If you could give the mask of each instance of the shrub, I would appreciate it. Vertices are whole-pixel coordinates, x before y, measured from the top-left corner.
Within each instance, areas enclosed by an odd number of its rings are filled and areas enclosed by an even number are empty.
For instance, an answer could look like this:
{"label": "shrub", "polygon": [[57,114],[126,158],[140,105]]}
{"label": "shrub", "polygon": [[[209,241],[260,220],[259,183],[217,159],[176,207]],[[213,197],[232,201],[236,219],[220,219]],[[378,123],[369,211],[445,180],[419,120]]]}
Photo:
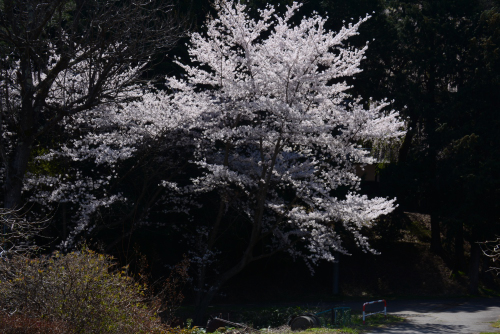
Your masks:
{"label": "shrub", "polygon": [[10,315],[4,313],[0,313],[0,333],[5,334],[64,334],[71,332],[65,323],[43,319],[31,318],[17,313]]}
{"label": "shrub", "polygon": [[182,291],[189,278],[187,271],[188,271],[190,263],[188,258],[184,257],[182,261],[175,265],[167,278],[151,290],[154,292],[153,304],[158,304],[157,310],[168,326],[172,326],[178,318],[174,317],[184,298]]}
{"label": "shrub", "polygon": [[56,253],[52,256],[33,259],[17,256],[10,259],[0,259],[0,307],[8,314],[17,314],[33,319],[40,319],[55,324],[65,324],[68,333],[160,333],[165,331],[159,318],[144,302],[144,287],[135,282],[122,271],[114,270],[115,265],[111,257],[83,249],[82,251],[66,254]]}

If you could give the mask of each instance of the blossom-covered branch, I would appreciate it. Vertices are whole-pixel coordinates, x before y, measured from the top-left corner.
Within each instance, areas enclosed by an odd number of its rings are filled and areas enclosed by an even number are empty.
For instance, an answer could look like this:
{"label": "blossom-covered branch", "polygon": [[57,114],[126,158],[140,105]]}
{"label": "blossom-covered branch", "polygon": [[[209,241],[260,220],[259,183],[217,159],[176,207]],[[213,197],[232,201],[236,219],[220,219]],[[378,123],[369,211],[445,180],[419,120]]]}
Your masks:
{"label": "blossom-covered branch", "polygon": [[[206,193],[217,194],[220,202],[211,223],[198,227],[197,253],[192,263],[200,263],[198,292],[208,291],[204,300],[198,300],[200,306],[212,297],[223,282],[239,272],[247,263],[283,250],[304,258],[312,265],[321,259],[334,261],[333,252],[346,252],[333,226],[340,222],[364,250],[372,250],[360,230],[372,225],[377,217],[391,212],[395,206],[395,199],[373,198],[357,194],[360,180],[355,173],[355,165],[375,162],[361,147],[362,142],[382,143],[403,136],[405,127],[397,112],[389,109],[388,101],[367,101],[349,96],[346,78],[361,72],[359,66],[367,48],[350,47],[346,40],[357,34],[358,28],[369,16],[347,26],[336,33],[325,30],[325,19],[316,14],[293,25],[292,18],[301,5],[293,3],[281,17],[271,5],[260,11],[259,20],[250,19],[243,4],[222,0],[216,2],[217,17],[208,21],[206,34],[192,33],[189,48],[191,64],[177,63],[187,72],[184,79],[169,78],[169,84],[183,104],[173,104],[180,114],[192,115],[195,123],[191,126],[202,134],[196,139],[195,164],[203,171],[202,175],[192,178],[190,186],[180,187],[170,182],[165,184],[192,204],[194,195]],[[227,212],[237,212],[249,225],[250,230],[239,258],[218,275],[211,289],[205,290],[208,266],[218,251],[217,241],[228,223]],[[256,251],[255,245],[266,243],[266,248]],[[341,188],[351,189],[342,195]]]}

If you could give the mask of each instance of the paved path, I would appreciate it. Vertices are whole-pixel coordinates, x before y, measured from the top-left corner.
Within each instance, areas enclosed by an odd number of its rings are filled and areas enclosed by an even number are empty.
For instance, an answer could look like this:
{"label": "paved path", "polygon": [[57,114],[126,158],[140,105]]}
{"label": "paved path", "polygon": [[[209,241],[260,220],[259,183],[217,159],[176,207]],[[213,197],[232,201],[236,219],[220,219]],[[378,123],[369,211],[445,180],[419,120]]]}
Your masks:
{"label": "paved path", "polygon": [[492,298],[490,299],[454,299],[410,301],[388,301],[388,313],[401,316],[407,319],[405,322],[388,326],[387,328],[380,328],[370,331],[369,334],[382,333],[393,334],[397,333],[408,334],[476,334],[482,332],[500,332],[500,329],[491,328],[491,323],[500,319],[500,298]]}

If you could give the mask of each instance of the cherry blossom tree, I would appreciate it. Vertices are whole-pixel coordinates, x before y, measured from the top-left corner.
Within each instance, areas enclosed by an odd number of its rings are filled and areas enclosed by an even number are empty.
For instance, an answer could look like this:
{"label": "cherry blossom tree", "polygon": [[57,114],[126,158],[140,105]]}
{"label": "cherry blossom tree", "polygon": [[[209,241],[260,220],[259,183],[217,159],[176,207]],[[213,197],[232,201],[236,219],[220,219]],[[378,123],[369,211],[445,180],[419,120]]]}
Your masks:
{"label": "cherry blossom tree", "polygon": [[[316,14],[294,25],[292,17],[301,6],[295,2],[281,15],[277,15],[272,5],[260,11],[257,21],[249,18],[245,5],[227,0],[219,0],[215,5],[218,16],[207,21],[206,34],[192,33],[189,47],[192,64],[177,63],[186,71],[184,79],[169,78],[169,85],[176,95],[173,105],[180,114],[193,115],[192,131],[201,134],[195,138],[194,162],[203,172],[184,185],[164,181],[164,185],[176,193],[176,204],[182,196],[187,200],[178,208],[184,210],[199,196],[207,194],[218,199],[212,218],[196,221],[196,236],[189,235],[192,245],[192,264],[197,264],[197,320],[200,324],[205,309],[224,283],[241,271],[247,264],[283,251],[305,259],[312,266],[320,260],[334,261],[333,252],[347,253],[334,226],[340,224],[354,236],[358,245],[368,251],[372,251],[361,229],[374,225],[375,218],[393,211],[395,199],[373,198],[358,194],[360,179],[355,175],[354,163],[367,164],[375,161],[361,146],[368,142],[378,146],[404,135],[404,123],[398,117],[398,111],[388,110],[389,102],[368,100],[350,96],[345,78],[357,74],[367,46],[360,49],[349,46],[347,39],[357,34],[358,27],[370,17],[349,24],[336,33],[324,28],[326,19]],[[241,252],[222,264],[220,239],[229,226],[235,223],[247,225],[247,237],[240,241]],[[238,219],[230,219],[229,212],[237,212]]]}
{"label": "cherry blossom tree", "polygon": [[[117,243],[128,237],[139,227],[154,224],[147,217],[150,209],[162,198],[165,188],[159,185],[161,179],[176,173],[180,161],[178,151],[185,151],[190,142],[189,129],[189,115],[179,115],[171,105],[172,96],[145,83],[131,84],[143,69],[143,64],[123,70],[115,78],[110,78],[103,90],[116,92],[113,100],[62,118],[56,130],[51,133],[52,141],[44,147],[36,146],[23,181],[23,191],[25,200],[30,203],[32,217],[42,219],[48,215],[52,217],[52,225],[62,225],[59,229],[59,248],[72,249],[78,240],[88,238],[103,230],[118,230],[114,237],[106,242],[109,250]],[[89,72],[94,60],[87,59],[55,78],[54,87],[50,92],[48,103],[57,103],[63,100],[67,103],[80,98],[77,92],[83,92],[89,84],[87,76],[81,74]],[[151,165],[149,174],[160,174],[161,178],[157,175],[149,175],[141,186],[143,190],[132,199],[122,192],[131,180],[126,175],[136,173],[137,168],[143,172],[145,160]],[[6,144],[16,143],[15,133],[5,131],[3,136]],[[12,84],[9,89],[12,95],[8,101],[14,103],[20,94]],[[58,55],[52,50],[48,62],[52,64],[57,62]],[[11,77],[18,71],[15,67],[6,72],[6,77]],[[61,212],[62,217],[54,217],[54,212]],[[39,84],[36,77],[33,84]],[[114,89],[122,86],[120,92]],[[30,226],[28,220],[24,227]],[[116,211],[122,211],[117,216]]]}
{"label": "cherry blossom tree", "polygon": [[[100,208],[105,208],[126,199],[112,183],[118,179],[119,163],[128,159],[141,147],[147,147],[147,141],[158,135],[162,127],[168,126],[156,108],[164,103],[164,94],[154,92],[143,78],[143,74],[152,64],[152,58],[172,47],[183,33],[182,25],[171,16],[172,3],[163,0],[113,1],[88,0],[78,1],[65,0],[39,1],[6,0],[0,2],[0,175],[3,190],[2,206],[8,212],[14,212],[21,207],[30,207],[35,217],[34,221],[54,216],[56,209],[69,212],[63,216],[70,216],[62,234],[67,246],[71,246],[75,235],[91,230],[96,224],[90,223]],[[32,205],[24,206],[25,202],[40,203],[41,210]],[[1,233],[11,233],[5,224]]]}
{"label": "cherry blossom tree", "polygon": [[[99,228],[95,218],[99,210],[122,203],[127,213],[107,226],[122,224],[122,220],[132,216],[138,225],[155,223],[147,217],[150,206],[164,206],[162,214],[185,213],[188,218],[191,263],[197,266],[197,323],[208,304],[224,283],[250,263],[282,251],[304,258],[311,267],[320,260],[334,261],[333,252],[346,252],[336,229],[339,225],[350,232],[363,250],[372,251],[361,230],[373,224],[376,218],[394,210],[395,199],[371,198],[358,194],[360,181],[353,166],[375,161],[362,148],[363,144],[380,145],[403,136],[404,125],[386,101],[365,100],[350,96],[345,78],[357,74],[366,49],[349,47],[347,40],[369,16],[334,33],[324,28],[325,19],[315,15],[294,26],[291,19],[300,7],[296,2],[280,17],[271,5],[261,11],[259,20],[249,19],[244,5],[219,0],[216,5],[218,17],[208,21],[206,34],[192,33],[190,48],[191,64],[178,63],[186,72],[184,78],[167,78],[169,91],[161,91],[139,80],[151,55],[174,38],[170,29],[153,29],[148,39],[136,39],[146,27],[155,27],[154,22],[142,20],[150,5],[159,8],[147,1],[130,3],[132,11],[113,16],[105,5],[93,16],[81,8],[67,10],[65,6],[72,3],[61,0],[53,3],[9,9],[13,14],[34,18],[33,13],[47,11],[47,20],[35,21],[28,27],[18,27],[19,22],[5,16],[0,17],[0,35],[4,44],[0,84],[2,178],[4,182],[4,208],[19,207],[22,192],[29,202],[40,203],[45,212],[52,212],[60,205],[68,206],[72,217],[62,246],[71,247],[77,236]],[[125,179],[123,165],[140,165],[144,152],[150,152],[152,175],[140,197],[150,191],[145,207],[138,215],[138,202],[132,204],[116,185]],[[243,226],[244,238],[230,258],[223,260],[221,240],[227,230],[235,225]],[[80,36],[82,23],[58,24],[67,12],[90,19],[92,29]],[[165,177],[165,173],[178,176],[179,164],[174,152],[191,156],[190,177]],[[207,215],[200,216],[201,206],[216,199],[217,204]],[[29,47],[18,34],[29,30]],[[130,226],[120,237],[130,235],[136,227]],[[129,23],[124,17],[133,22],[129,29],[118,29]]]}
{"label": "cherry blossom tree", "polygon": [[170,16],[171,4],[164,1],[96,1],[92,0],[74,1],[65,0],[43,1],[8,0],[0,2],[0,144],[1,172],[3,183],[3,207],[14,210],[22,205],[22,191],[27,170],[38,145],[45,146],[47,137],[53,137],[65,118],[77,118],[82,113],[95,108],[134,100],[138,97],[136,87],[131,86],[136,83],[154,55],[171,47],[182,33],[180,27]]}
{"label": "cherry blossom tree", "polygon": [[[164,187],[159,187],[160,178],[153,185],[148,180],[144,185],[152,192],[144,202],[139,200],[147,194],[139,194],[132,199],[122,192],[128,181],[126,174],[132,173],[141,166],[146,155],[154,166],[154,170],[164,177],[173,169],[177,168],[178,161],[168,158],[177,150],[186,150],[189,137],[183,130],[185,122],[188,118],[170,112],[170,97],[167,93],[148,86],[129,86],[127,93],[138,98],[134,101],[107,104],[79,113],[78,117],[66,117],[61,120],[64,130],[61,137],[65,138],[36,156],[32,164],[32,171],[28,171],[25,178],[24,189],[27,201],[40,204],[42,216],[56,211],[63,205],[66,213],[60,247],[71,250],[80,237],[87,238],[104,229],[112,230],[119,227],[115,237],[107,241],[109,250],[119,241],[130,236],[138,227],[152,224],[146,217],[149,209],[160,199],[165,191]],[[111,218],[107,217],[117,205],[121,213]],[[48,165],[55,166],[56,172],[43,167]],[[80,83],[81,78],[74,78]],[[96,214],[104,218],[99,219]],[[125,231],[123,225],[127,226]]]}

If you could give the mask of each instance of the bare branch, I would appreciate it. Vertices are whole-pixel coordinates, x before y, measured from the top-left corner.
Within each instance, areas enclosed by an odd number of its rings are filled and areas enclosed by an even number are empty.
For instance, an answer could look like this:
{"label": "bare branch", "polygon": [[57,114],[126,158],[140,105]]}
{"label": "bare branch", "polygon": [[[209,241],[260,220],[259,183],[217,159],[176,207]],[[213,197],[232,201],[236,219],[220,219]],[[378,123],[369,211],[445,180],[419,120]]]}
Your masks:
{"label": "bare branch", "polygon": [[[496,240],[488,241],[481,243],[479,243],[481,248],[484,255],[490,258],[495,262],[500,260],[500,238],[499,236]],[[498,274],[496,275],[500,274],[500,267],[491,267],[489,270],[494,271]]]}
{"label": "bare branch", "polygon": [[0,235],[0,258],[3,258],[14,255],[23,255],[32,252],[38,248],[33,239],[38,236],[45,227],[48,219],[40,221],[29,221],[22,209],[12,210],[10,209],[0,208],[0,226],[1,230]]}

